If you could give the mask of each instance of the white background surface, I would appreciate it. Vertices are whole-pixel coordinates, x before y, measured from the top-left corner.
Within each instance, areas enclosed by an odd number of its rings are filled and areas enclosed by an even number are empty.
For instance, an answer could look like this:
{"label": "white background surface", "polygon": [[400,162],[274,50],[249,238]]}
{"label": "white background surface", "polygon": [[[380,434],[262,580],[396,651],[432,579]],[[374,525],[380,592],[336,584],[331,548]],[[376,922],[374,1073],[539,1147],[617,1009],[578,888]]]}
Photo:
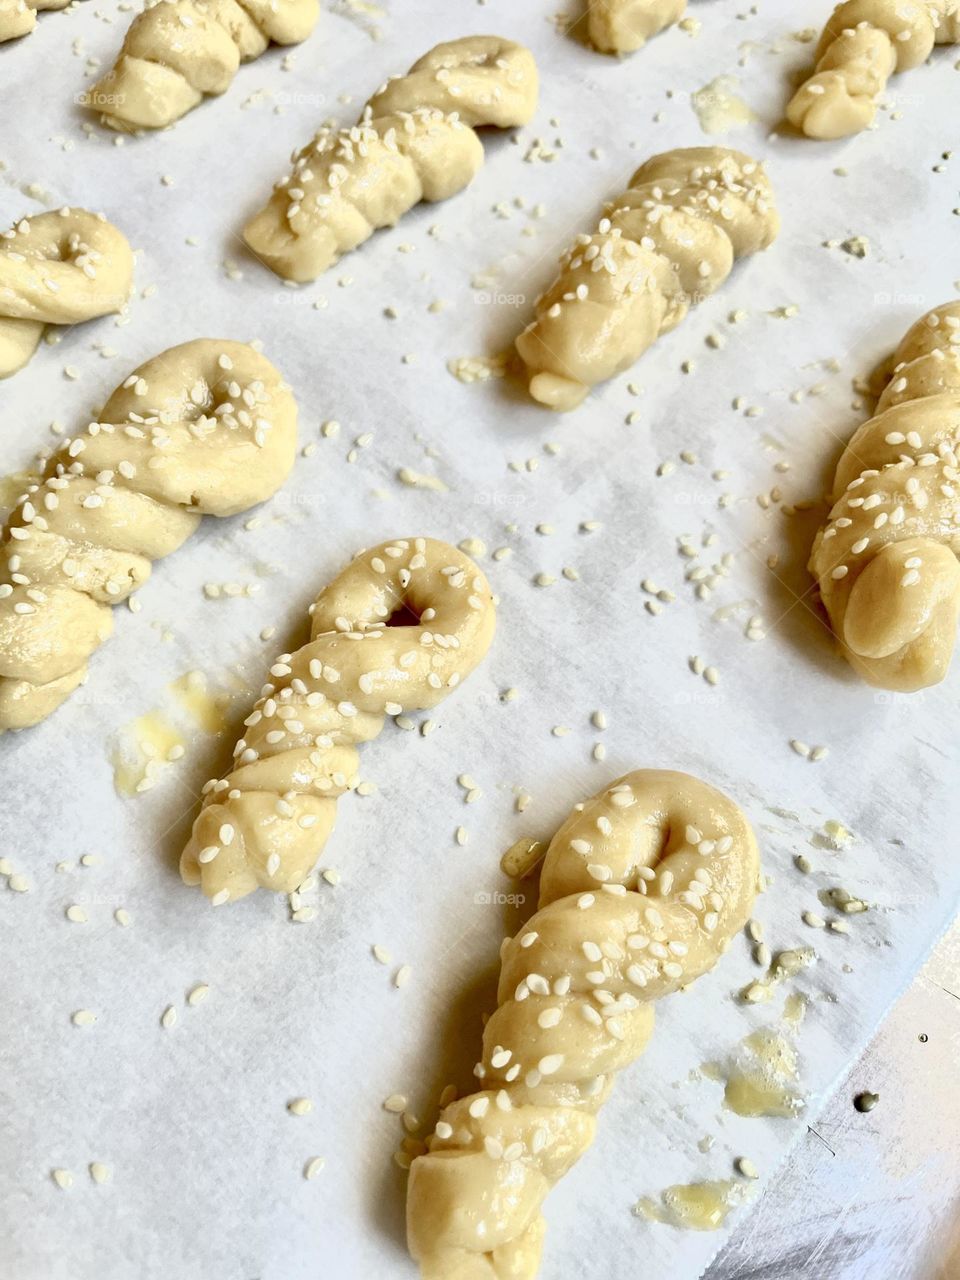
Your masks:
{"label": "white background surface", "polygon": [[[756,906],[774,948],[814,943],[821,961],[796,984],[813,1000],[799,1043],[809,1109],[857,1052],[957,906],[955,713],[958,673],[927,694],[891,699],[856,682],[810,608],[805,562],[816,516],[788,519],[755,501],[777,483],[789,502],[817,495],[862,411],[851,407],[850,379],[888,352],[919,313],[954,294],[959,272],[956,158],[937,173],[959,84],[950,49],[896,84],[903,118],[841,146],[767,137],[810,50],[788,34],[826,16],[828,5],[697,3],[698,39],[675,29],[619,65],[556,33],[549,4],[434,2],[384,14],[378,43],[357,19],[327,10],[286,73],[278,50],[241,71],[229,95],[196,111],[168,133],[115,146],[111,133],[81,134],[85,55],[111,61],[129,17],[108,6],[41,16],[35,34],[0,50],[0,83],[6,102],[0,215],[9,219],[67,202],[105,210],[141,251],[129,325],[103,321],[74,330],[1,388],[4,470],[17,470],[51,442],[50,421],[78,428],[139,361],[192,336],[259,337],[296,390],[303,442],[320,441],[250,533],[239,520],[208,524],[141,590],[142,613],[118,612],[116,634],[92,662],[89,683],[41,728],[0,741],[7,810],[3,852],[34,885],[30,894],[0,893],[8,955],[0,1119],[0,1218],[10,1280],[289,1280],[414,1275],[402,1244],[403,1176],[391,1161],[401,1127],[379,1104],[398,1089],[424,1117],[448,1079],[468,1086],[501,938],[521,917],[474,901],[477,892],[508,891],[496,863],[519,834],[548,835],[572,805],[633,766],[683,767],[730,791],[754,818],[771,887]],[[434,716],[439,728],[426,739],[389,728],[362,755],[375,797],[345,797],[323,861],[344,879],[322,889],[312,924],[288,924],[286,903],[260,894],[216,913],[175,871],[199,785],[229,757],[230,744],[199,733],[157,790],[133,801],[115,795],[108,756],[118,727],[165,702],[168,682],[197,667],[221,684],[258,686],[275,650],[301,641],[306,605],[361,544],[418,533],[513,547],[510,561],[481,560],[501,598],[499,633],[486,664]],[[704,141],[687,96],[721,73],[735,73],[760,122],[727,139],[766,160],[784,218],[783,234],[636,366],[564,419],[535,408],[507,383],[463,386],[445,372],[447,359],[506,347],[553,273],[557,254],[649,153]],[[416,211],[306,290],[289,291],[245,255],[235,233],[322,118],[351,121],[386,74],[401,71],[437,40],[488,30],[528,42],[542,67],[542,107],[518,141],[488,139],[486,166],[470,189],[449,204]],[[638,1221],[628,1207],[670,1183],[731,1176],[732,1157],[748,1154],[767,1176],[807,1122],[743,1120],[721,1111],[721,1086],[689,1074],[779,1015],[779,1003],[745,1010],[732,995],[757,972],[739,938],[719,969],[661,1007],[651,1049],[619,1082],[592,1149],[549,1200],[544,1278],[695,1277],[723,1240]],[[835,883],[876,903],[846,938],[812,932],[799,919]],[[736,564],[709,601],[696,601],[675,541],[718,534],[702,564],[733,551]],[[859,838],[840,855],[810,845],[825,819],[842,819]],[[421,494],[397,483],[399,466],[440,474],[450,491]],[[254,598],[206,601],[204,582],[259,581]],[[525,303],[480,304],[469,280],[479,272]],[[402,992],[369,953],[376,942],[413,970]],[[642,610],[645,576],[678,594],[658,619]],[[822,246],[857,233],[871,241],[865,261]],[[790,752],[790,737],[831,747],[817,766]],[[689,673],[692,653],[720,669],[716,690]],[[472,772],[485,796],[466,808],[456,776]],[[658,464],[692,449],[700,461],[658,479]],[[742,633],[752,612],[767,618],[768,639],[750,644]],[[536,136],[557,153],[551,164],[522,162]],[[110,1186],[93,1186],[85,1166],[96,1159],[113,1167]],[[202,1007],[185,1008],[184,993],[199,980],[212,986]],[[97,867],[55,872],[87,852],[101,855]],[[345,455],[362,432],[375,438],[351,465]],[[74,1171],[70,1192],[50,1181],[54,1166]],[[295,1096],[314,1099],[309,1117],[287,1114]],[[328,1164],[312,1183],[301,1168],[315,1154]],[[730,407],[736,395],[764,410],[752,419]],[[512,811],[518,785],[534,797],[522,817]],[[85,903],[87,925],[65,921],[71,902]],[[97,1012],[93,1028],[70,1025],[78,1008]],[[804,850],[816,867],[805,879],[792,866]],[[343,424],[335,440],[317,436],[328,418]],[[611,723],[601,735],[588,722],[598,707]],[[169,1003],[180,1012],[171,1031],[158,1023]],[[723,351],[704,345],[710,331],[728,336]],[[547,590],[531,585],[541,570],[559,579]],[[236,259],[244,278],[227,279],[223,259]],[[121,904],[134,920],[125,930],[112,917]],[[492,206],[524,200],[505,220]]]}

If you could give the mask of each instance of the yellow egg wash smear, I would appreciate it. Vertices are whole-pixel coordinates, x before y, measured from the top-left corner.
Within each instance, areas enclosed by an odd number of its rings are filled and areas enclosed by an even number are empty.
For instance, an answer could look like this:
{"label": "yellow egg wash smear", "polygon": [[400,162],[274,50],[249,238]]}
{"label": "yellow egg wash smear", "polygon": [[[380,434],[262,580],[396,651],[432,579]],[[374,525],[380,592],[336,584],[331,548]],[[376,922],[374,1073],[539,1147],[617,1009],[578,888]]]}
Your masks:
{"label": "yellow egg wash smear", "polygon": [[[211,692],[206,674],[193,669],[167,686],[174,704],[170,714],[162,708],[154,709],[136,718],[119,730],[117,744],[110,757],[115,791],[125,797],[137,796],[153,788],[160,780],[169,765],[184,757],[193,727],[206,734],[219,735],[226,733],[229,723],[230,695]],[[183,713],[189,718],[190,727],[182,727]]]}

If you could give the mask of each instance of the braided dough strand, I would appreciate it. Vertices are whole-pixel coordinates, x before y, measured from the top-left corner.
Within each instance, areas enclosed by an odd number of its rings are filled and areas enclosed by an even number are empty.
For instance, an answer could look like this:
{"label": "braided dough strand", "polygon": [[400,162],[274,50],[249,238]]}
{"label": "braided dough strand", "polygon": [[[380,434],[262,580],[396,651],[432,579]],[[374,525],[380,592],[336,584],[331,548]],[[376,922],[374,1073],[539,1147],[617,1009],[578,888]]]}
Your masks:
{"label": "braided dough strand", "polygon": [[180,862],[184,882],[199,885],[215,905],[239,899],[259,887],[287,893],[299,887],[314,866],[334,826],[337,797],[356,784],[357,745],[378,735],[387,715],[434,707],[466,678],[486,655],[496,627],[491,588],[477,566],[458,549],[434,539],[397,539],[363,552],[319,595],[311,608],[311,641],[295,652],[279,656],[235,748],[231,773],[205,786],[205,801]]}
{"label": "braided dough strand", "polygon": [[58,10],[66,7],[70,0],[0,0],[0,43],[20,37],[33,31],[36,25],[36,16],[38,10]]}
{"label": "braided dough strand", "polygon": [[587,0],[588,33],[591,44],[601,52],[618,54],[636,51],[652,37],[681,19],[686,9],[686,0]]}
{"label": "braided dough strand", "polygon": [[894,372],[878,403],[875,415],[855,432],[837,466],[833,505],[828,522],[815,539],[809,564],[834,630],[850,663],[871,684],[894,690],[913,691],[940,682],[948,670],[956,640],[960,600],[960,303],[953,302],[930,311],[909,330],[894,356]]}
{"label": "braided dough strand", "polygon": [[301,43],[312,31],[318,16],[318,0],[160,0],[135,17],[128,30],[117,63],[87,94],[86,105],[99,112],[104,123],[121,131],[166,127],[201,103],[205,95],[220,95],[229,88],[241,63],[258,58],[271,43],[286,45]]}
{"label": "braided dough strand", "polygon": [[711,969],[750,914],[759,872],[758,847],[744,814],[726,796],[701,781],[680,773],[640,769],[622,778],[572,812],[548,846],[542,873],[539,909],[517,936],[502,944],[498,1007],[483,1031],[483,1058],[477,1069],[485,1088],[444,1108],[427,1153],[412,1162],[407,1203],[409,1249],[429,1280],[526,1280],[536,1275],[544,1230],[541,1207],[548,1192],[592,1142],[598,1109],[611,1090],[614,1074],[641,1055],[653,1030],[653,1003]]}
{"label": "braided dough strand", "polygon": [[128,598],[149,576],[152,562],[175,551],[195,529],[203,515],[230,516],[269,498],[283,483],[294,461],[297,405],[271,362],[243,343],[200,339],[171,349],[140,366],[107,401],[99,420],[61,447],[47,465],[43,478],[22,496],[9,517],[0,548],[0,730],[30,726],[50,715],[85,678],[88,658],[112,631],[111,606]]}
{"label": "braided dough strand", "polygon": [[337,131],[323,128],[293,159],[292,172],[278,183],[270,200],[244,228],[247,246],[276,274],[299,283],[311,281],[381,228],[394,225],[414,204],[445,200],[466,187],[483,164],[483,147],[475,129],[488,126],[504,129],[528,123],[537,105],[538,81],[535,60],[526,48],[495,36],[473,36],[436,46],[404,75],[392,78],[369,100],[357,125]]}
{"label": "braided dough strand", "polygon": [[825,140],[850,136],[871,127],[876,115],[878,98],[893,73],[912,69],[926,60],[936,44],[960,43],[960,5],[957,0],[846,0],[834,9],[817,46],[814,72],[798,89],[785,110],[789,122],[809,137]]}
{"label": "braided dough strand", "polygon": [[713,292],[728,277],[735,259],[769,247],[779,230],[779,218],[762,164],[739,152],[723,148],[708,147],[673,150],[654,157],[636,171],[626,192],[611,204],[594,235],[581,235],[562,261],[560,275],[536,304],[536,318],[516,339],[516,348],[528,371],[530,394],[543,405],[563,411],[575,408],[593,386],[629,368],[659,336],[676,326],[694,303]]}
{"label": "braided dough strand", "polygon": [[34,353],[47,324],[74,325],[124,309],[133,284],[134,258],[125,236],[102,215],[79,209],[65,208],[22,219],[0,237],[0,378],[8,377],[24,366]]}

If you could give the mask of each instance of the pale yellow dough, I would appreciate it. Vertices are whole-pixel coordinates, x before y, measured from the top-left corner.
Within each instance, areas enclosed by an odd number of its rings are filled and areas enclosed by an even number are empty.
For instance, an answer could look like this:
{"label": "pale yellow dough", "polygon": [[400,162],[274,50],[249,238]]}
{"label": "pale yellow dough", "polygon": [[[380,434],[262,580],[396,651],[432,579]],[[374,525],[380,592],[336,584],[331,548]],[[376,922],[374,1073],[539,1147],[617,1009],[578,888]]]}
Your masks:
{"label": "pale yellow dough", "polygon": [[543,405],[563,412],[577,407],[593,386],[629,368],[659,336],[675,327],[694,304],[714,291],[727,278],[736,258],[768,248],[779,231],[779,219],[763,165],[740,152],[716,146],[674,150],[651,158],[634,173],[628,190],[609,206],[594,235],[582,234],[562,261],[560,275],[536,304],[536,318],[516,339],[516,349],[527,368],[530,394]]}
{"label": "pale yellow dough", "polygon": [[369,100],[357,125],[338,131],[324,128],[294,157],[292,172],[278,183],[270,200],[244,228],[244,239],[256,256],[276,274],[299,283],[311,281],[380,228],[393,225],[419,201],[441,202],[467,186],[483,163],[483,147],[475,129],[485,126],[507,129],[530,121],[538,100],[538,76],[533,56],[526,48],[495,36],[473,36],[436,46],[405,74],[391,79]]}
{"label": "pale yellow dough", "polygon": [[124,309],[133,284],[134,258],[126,237],[101,214],[67,207],[22,219],[0,236],[0,380],[24,367],[36,350],[46,325],[74,325]]}
{"label": "pale yellow dough", "polygon": [[894,370],[871,419],[854,434],[837,467],[831,518],[815,539],[810,565],[832,625],[852,666],[871,684],[908,693],[937,683],[945,677],[954,650],[960,605],[960,302],[951,302],[930,311],[908,331],[894,356]]}
{"label": "pale yellow dough", "polygon": [[318,0],[160,0],[140,13],[129,26],[117,63],[86,95],[86,105],[100,113],[104,123],[124,132],[168,126],[201,103],[206,95],[220,95],[229,88],[240,65],[259,57],[271,43],[289,45],[300,43],[310,35],[318,18]]}
{"label": "pale yellow dough", "polygon": [[267,499],[282,485],[293,464],[296,444],[296,403],[273,364],[246,344],[223,340],[198,340],[174,347],[137,368],[107,401],[98,420],[63,445],[48,462],[42,480],[28,489],[11,512],[0,546],[0,730],[30,727],[51,714],[85,678],[88,658],[112,632],[112,606],[128,598],[149,577],[152,562],[176,550],[195,529],[203,515],[231,516]]}
{"label": "pale yellow dough", "polygon": [[870,127],[875,120],[879,98],[892,74],[917,67],[928,58],[935,45],[960,43],[960,2],[956,0],[847,0],[835,8],[816,47],[814,72],[795,93],[786,110],[788,121],[810,138],[829,140],[850,136]]}
{"label": "pale yellow dough", "polygon": [[496,624],[491,590],[482,572],[465,554],[444,542],[418,537],[392,540],[360,553],[319,595],[311,607],[311,641],[292,654],[280,655],[235,747],[232,771],[204,787],[204,803],[180,862],[184,882],[199,885],[215,906],[240,899],[259,887],[288,893],[299,887],[313,868],[334,826],[337,797],[355,785],[358,760],[355,745],[377,736],[387,715],[435,707],[475,669],[489,648]]}
{"label": "pale yellow dough", "polygon": [[0,0],[0,43],[20,37],[33,31],[36,25],[36,11],[64,9],[71,0]]}
{"label": "pale yellow dough", "polygon": [[593,1140],[598,1109],[608,1095],[617,1072],[643,1054],[654,1025],[653,1003],[710,970],[749,917],[759,874],[758,846],[746,817],[727,796],[691,776],[667,771],[637,770],[573,810],[548,846],[541,877],[539,910],[515,937],[502,944],[498,1008],[484,1027],[482,1060],[477,1070],[484,1088],[445,1107],[425,1153],[412,1162],[407,1201],[407,1243],[426,1280],[530,1280],[537,1273],[545,1226],[540,1207],[552,1186],[569,1170]]}
{"label": "pale yellow dough", "polygon": [[601,52],[618,54],[632,52],[640,48],[652,37],[681,19],[686,9],[686,0],[587,0],[588,35],[593,46]]}

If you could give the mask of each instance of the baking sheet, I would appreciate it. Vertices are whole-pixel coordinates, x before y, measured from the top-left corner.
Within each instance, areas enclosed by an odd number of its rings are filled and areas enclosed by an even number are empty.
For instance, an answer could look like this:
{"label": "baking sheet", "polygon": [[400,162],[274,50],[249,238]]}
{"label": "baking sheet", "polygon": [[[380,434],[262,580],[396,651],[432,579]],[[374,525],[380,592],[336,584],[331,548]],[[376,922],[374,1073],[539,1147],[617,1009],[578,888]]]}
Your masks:
{"label": "baking sheet", "polygon": [[[92,661],[89,683],[42,727],[0,741],[6,800],[2,854],[32,888],[0,893],[7,958],[0,1189],[4,1274],[15,1280],[115,1280],[414,1276],[402,1239],[404,1175],[391,1160],[404,1129],[380,1104],[398,1090],[426,1123],[447,1080],[468,1088],[501,940],[532,906],[500,903],[499,853],[521,834],[548,836],[572,805],[634,766],[683,767],[730,791],[756,823],[770,884],[755,910],[774,949],[813,944],[820,960],[790,985],[811,997],[798,1040],[806,1112],[794,1120],[741,1119],[721,1109],[722,1086],[697,1070],[779,1016],[783,997],[751,1009],[733,998],[759,971],[740,937],[715,972],[661,1005],[653,1043],[603,1108],[596,1145],[550,1197],[543,1277],[697,1276],[726,1237],[643,1222],[629,1208],[669,1184],[731,1177],[734,1156],[748,1155],[767,1178],[957,908],[956,670],[940,688],[905,698],[869,690],[848,672],[811,607],[804,566],[817,512],[788,517],[756,500],[778,486],[785,504],[818,496],[845,439],[863,416],[849,385],[958,281],[956,159],[943,159],[958,82],[951,49],[895,84],[895,118],[847,144],[819,145],[772,135],[793,74],[812,52],[790,33],[826,16],[828,5],[692,3],[700,34],[674,29],[620,64],[586,50],[547,4],[421,2],[413,9],[328,5],[310,42],[242,69],[230,92],[161,135],[122,142],[96,127],[88,137],[73,98],[114,55],[130,15],[112,3],[41,15],[34,35],[0,49],[5,114],[0,219],[70,203],[103,209],[141,250],[128,324],[101,321],[69,331],[1,389],[4,471],[18,471],[56,441],[49,424],[79,427],[139,361],[195,335],[261,340],[298,395],[304,456],[257,526],[209,521],[140,591],[141,613],[117,612],[115,636]],[[203,780],[223,767],[233,739],[189,730],[185,757],[135,800],[114,793],[110,756],[121,726],[158,707],[173,713],[168,684],[194,668],[235,697],[234,729],[275,651],[301,640],[307,603],[361,545],[415,533],[485,542],[482,563],[500,597],[498,637],[485,665],[435,713],[428,736],[388,727],[362,754],[375,795],[345,798],[321,865],[341,877],[308,895],[317,918],[291,924],[287,902],[260,894],[221,912],[181,885],[175,867]],[[526,320],[562,249],[650,153],[705,141],[689,97],[720,74],[732,74],[758,119],[723,138],[766,160],[783,216],[784,232],[644,359],[566,418],[536,409],[507,380],[465,385],[447,373],[448,359],[500,352]],[[372,89],[439,40],[483,30],[514,37],[534,48],[544,80],[539,114],[517,137],[487,139],[487,164],[469,190],[448,204],[417,210],[307,289],[287,290],[245,254],[235,234],[321,119],[353,120]],[[841,937],[802,924],[820,891],[840,884],[873,904]],[[684,577],[692,564],[726,570],[705,601]],[[823,846],[823,823],[840,820],[857,838],[838,852]],[[401,467],[442,478],[445,491],[413,489],[397,479]],[[646,578],[677,596],[655,617],[644,609]],[[256,594],[207,599],[205,583],[256,584]],[[817,764],[791,751],[790,739],[830,748]],[[694,654],[719,671],[716,687],[690,672]],[[866,258],[823,245],[866,236]],[[484,795],[466,806],[460,773],[472,773]],[[752,615],[765,618],[766,640],[745,639]],[[93,1160],[112,1170],[105,1186],[87,1176]],[[200,981],[211,991],[195,1008],[184,997]],[[309,1182],[302,1169],[316,1155],[327,1165]],[[69,1191],[50,1178],[55,1167],[73,1172]],[[288,1113],[295,1097],[312,1099],[309,1115]],[[69,905],[82,905],[88,923],[67,922]],[[71,1025],[80,1009],[96,1013],[94,1026]]]}

